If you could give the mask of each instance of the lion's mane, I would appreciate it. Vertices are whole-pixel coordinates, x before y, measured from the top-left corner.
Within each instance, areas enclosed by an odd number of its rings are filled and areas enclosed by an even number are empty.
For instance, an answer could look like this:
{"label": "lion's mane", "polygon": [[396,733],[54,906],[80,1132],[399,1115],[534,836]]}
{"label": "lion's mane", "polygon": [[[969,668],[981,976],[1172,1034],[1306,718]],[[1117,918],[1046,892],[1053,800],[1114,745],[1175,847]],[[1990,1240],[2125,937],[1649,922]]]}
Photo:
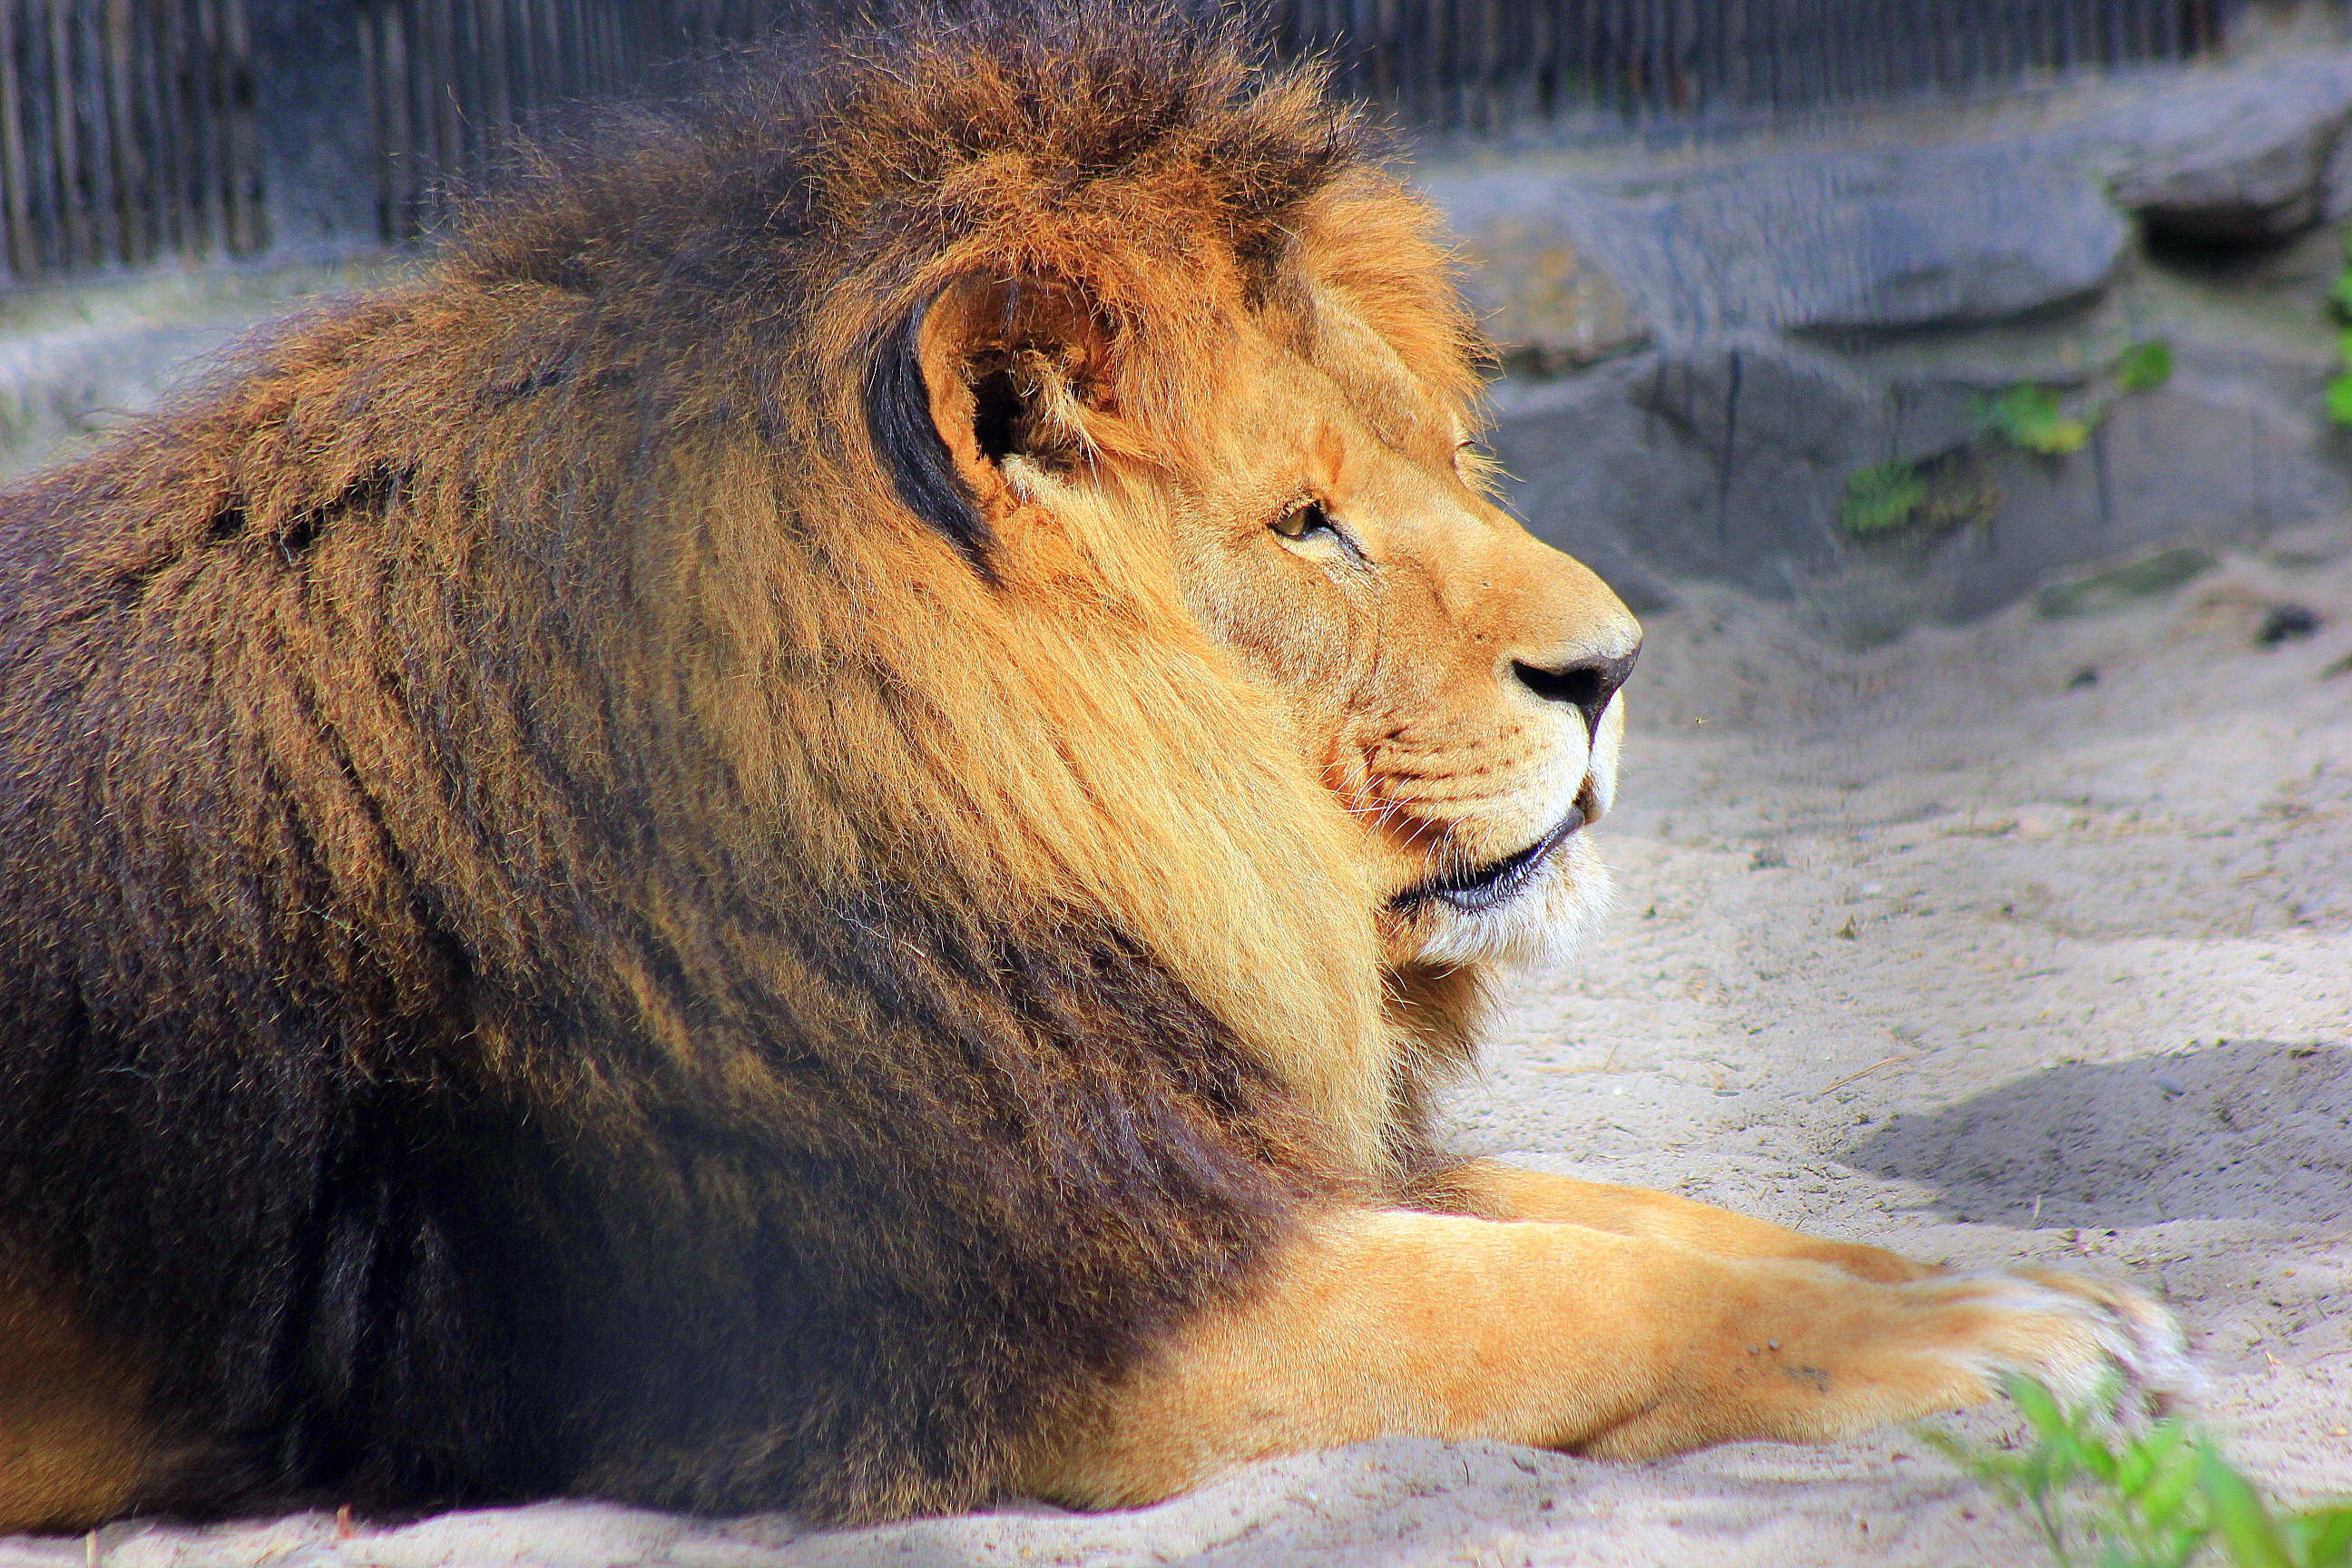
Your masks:
{"label": "lion's mane", "polygon": [[406,1507],[583,1490],[657,1504],[860,1517],[969,1505],[1002,1483],[1007,1456],[1170,1323],[1244,1284],[1300,1215],[1399,1153],[1357,1114],[1382,1073],[1377,957],[1334,805],[1304,770],[1282,714],[1207,645],[1145,531],[1007,551],[940,441],[912,356],[921,310],[950,278],[1056,279],[1124,344],[1112,390],[1150,462],[1213,413],[1219,323],[1280,282],[1286,237],[1313,220],[1366,247],[1350,286],[1406,351],[1453,364],[1457,331],[1422,222],[1310,78],[1256,70],[1231,31],[1107,2],[902,25],[765,55],[688,107],[640,113],[590,152],[549,151],[473,209],[415,281],[322,310],[250,345],[200,391],[0,502],[0,1278],[58,1295],[144,1379],[173,1454],[141,1502],[215,1510],[311,1496]]}

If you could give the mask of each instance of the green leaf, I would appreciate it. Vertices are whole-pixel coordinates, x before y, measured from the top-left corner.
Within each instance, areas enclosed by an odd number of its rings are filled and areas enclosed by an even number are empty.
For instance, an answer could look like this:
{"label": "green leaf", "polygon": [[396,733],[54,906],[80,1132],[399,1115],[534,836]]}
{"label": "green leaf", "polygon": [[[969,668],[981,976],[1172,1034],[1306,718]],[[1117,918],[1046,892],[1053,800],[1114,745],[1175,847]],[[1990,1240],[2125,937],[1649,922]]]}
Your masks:
{"label": "green leaf", "polygon": [[2200,1477],[2216,1534],[2225,1542],[2235,1568],[2296,1568],[2285,1540],[2265,1503],[2247,1479],[2229,1465],[2215,1447],[2205,1445],[2200,1450]]}
{"label": "green leaf", "polygon": [[2196,1455],[2192,1451],[2183,1452],[2160,1469],[2135,1500],[2142,1516],[2153,1526],[2162,1528],[2177,1521],[2195,1491],[2200,1476]]}
{"label": "green leaf", "polygon": [[2288,1529],[2295,1542],[2301,1568],[2342,1568],[2352,1563],[2352,1505],[2311,1509],[2288,1521]]}
{"label": "green leaf", "polygon": [[1849,476],[1840,512],[1841,526],[1854,538],[1868,538],[1892,532],[1911,522],[1927,498],[1927,483],[1912,464],[1895,461],[1868,466]]}
{"label": "green leaf", "polygon": [[2336,423],[2352,425],[2352,373],[2333,377],[2327,384],[2326,392],[2326,406],[2329,418]]}
{"label": "green leaf", "polygon": [[2045,1439],[2071,1433],[2071,1423],[2052,1392],[2039,1381],[2012,1374],[2004,1379],[2005,1391],[2039,1436]]}
{"label": "green leaf", "polygon": [[2053,423],[2042,439],[2031,448],[2045,456],[2061,456],[2079,450],[2086,444],[2091,433],[2091,425],[2080,418],[2065,417]]}
{"label": "green leaf", "polygon": [[2117,1489],[2127,1498],[2136,1498],[2181,1460],[2189,1435],[2186,1425],[2177,1420],[2169,1419],[2157,1423],[2147,1434],[2127,1446],[2121,1458],[2116,1478]]}
{"label": "green leaf", "polygon": [[2115,371],[2116,380],[2121,390],[2128,394],[2147,392],[2162,387],[2171,379],[2174,370],[2174,353],[2169,341],[2158,338],[2142,341],[2128,345],[2117,361]]}
{"label": "green leaf", "polygon": [[2046,456],[2062,456],[2080,449],[2088,440],[2091,426],[2085,419],[2067,414],[2055,390],[2033,384],[2021,384],[2000,391],[1981,406],[1984,421],[2019,448]]}
{"label": "green leaf", "polygon": [[2330,299],[2339,312],[2352,315],[2352,269],[2348,269],[2335,279],[2330,289]]}
{"label": "green leaf", "polygon": [[2347,330],[2339,332],[2337,339],[2337,350],[2340,363],[2348,370],[2352,370],[2352,330]]}

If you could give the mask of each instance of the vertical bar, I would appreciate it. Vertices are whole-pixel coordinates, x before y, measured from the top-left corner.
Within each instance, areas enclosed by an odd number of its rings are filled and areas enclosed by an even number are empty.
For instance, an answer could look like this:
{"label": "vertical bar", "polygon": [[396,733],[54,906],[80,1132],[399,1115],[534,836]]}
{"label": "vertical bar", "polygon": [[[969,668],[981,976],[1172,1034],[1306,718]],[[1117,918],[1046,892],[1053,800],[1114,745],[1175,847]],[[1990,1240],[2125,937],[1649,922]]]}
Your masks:
{"label": "vertical bar", "polygon": [[222,71],[225,163],[233,254],[257,255],[268,244],[256,111],[255,68],[245,0],[223,0],[224,26]]}
{"label": "vertical bar", "polygon": [[412,232],[422,232],[431,222],[433,184],[436,177],[437,111],[433,32],[433,0],[403,0],[403,40],[404,47],[402,89],[407,106],[407,163]]}
{"label": "vertical bar", "polygon": [[434,105],[432,205],[436,224],[446,213],[450,184],[464,166],[464,117],[459,99],[461,74],[457,57],[458,52],[457,0],[432,0],[432,64],[428,79]]}
{"label": "vertical bar", "polygon": [[225,253],[235,254],[236,243],[236,222],[234,208],[233,133],[230,123],[232,110],[226,68],[227,24],[225,10],[234,0],[202,0],[202,48],[198,58],[200,92],[205,112],[204,153],[206,165],[203,195],[207,212],[206,229],[212,244]]}
{"label": "vertical bar", "polygon": [[18,59],[20,0],[0,0],[0,200],[5,200],[7,264],[16,279],[24,280],[39,273],[38,248],[35,243],[25,141],[25,102]]}
{"label": "vertical bar", "polygon": [[83,205],[75,111],[74,77],[70,43],[72,17],[70,0],[48,0],[48,35],[52,156],[58,198],[57,210],[59,221],[59,262],[62,269],[70,269],[85,262],[89,249],[87,216]]}
{"label": "vertical bar", "polygon": [[580,0],[558,0],[561,8],[557,34],[562,47],[562,94],[567,100],[584,96],[588,79],[584,21]]}
{"label": "vertical bar", "polygon": [[201,248],[194,220],[191,168],[194,156],[184,75],[187,0],[160,0],[152,31],[157,58],[151,73],[158,135],[160,209],[174,253],[186,256]]}
{"label": "vertical bar", "polygon": [[390,213],[390,191],[385,158],[386,131],[386,107],[380,74],[383,68],[377,9],[366,0],[361,0],[355,9],[359,68],[362,85],[378,238],[388,241],[394,237]]}
{"label": "vertical bar", "polygon": [[136,113],[135,88],[139,43],[129,0],[106,0],[104,19],[109,100],[123,259],[127,262],[143,261],[152,254],[152,193],[146,143]]}
{"label": "vertical bar", "polygon": [[116,170],[110,94],[107,79],[110,57],[104,42],[104,7],[85,2],[75,6],[76,116],[82,141],[81,158],[89,195],[92,243],[91,262],[96,266],[127,259]]}
{"label": "vertical bar", "polygon": [[501,142],[510,138],[516,118],[512,89],[509,29],[510,5],[508,0],[479,0],[486,14],[480,23],[484,55],[483,76],[488,90],[478,109],[486,128]]}
{"label": "vertical bar", "polygon": [[215,9],[217,0],[188,0],[181,59],[192,222],[192,251],[209,252],[223,247],[226,237],[220,202],[219,163],[215,140],[216,106],[209,68],[215,57],[217,31]]}
{"label": "vertical bar", "polygon": [[452,168],[460,172],[472,168],[483,151],[485,129],[480,121],[481,105],[486,96],[481,80],[481,53],[478,29],[483,0],[450,0],[449,68],[446,90],[455,112],[459,139],[452,153]]}
{"label": "vertical bar", "polygon": [[419,227],[417,184],[419,179],[414,111],[415,74],[407,0],[379,0],[382,28],[383,89],[386,111],[386,137],[383,153],[390,199],[388,210],[393,226],[386,237],[400,240],[413,237]]}

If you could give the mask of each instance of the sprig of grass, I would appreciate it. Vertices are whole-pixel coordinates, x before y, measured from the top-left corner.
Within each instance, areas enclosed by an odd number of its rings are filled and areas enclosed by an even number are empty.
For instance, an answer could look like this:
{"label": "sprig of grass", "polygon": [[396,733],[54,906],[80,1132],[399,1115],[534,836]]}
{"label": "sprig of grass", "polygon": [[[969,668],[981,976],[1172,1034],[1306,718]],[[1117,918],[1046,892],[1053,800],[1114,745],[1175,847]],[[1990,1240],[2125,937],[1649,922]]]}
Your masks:
{"label": "sprig of grass", "polygon": [[2332,1506],[2284,1511],[2229,1461],[2216,1440],[2179,1417],[2165,1417],[2128,1431],[2116,1419],[2120,1392],[2112,1384],[2096,1400],[2070,1410],[2039,1382],[2011,1378],[2008,1391],[2029,1426],[2031,1440],[2022,1447],[1999,1447],[1968,1442],[1941,1430],[1922,1428],[1918,1435],[2033,1523],[2058,1568],[2352,1568],[2352,1506]]}

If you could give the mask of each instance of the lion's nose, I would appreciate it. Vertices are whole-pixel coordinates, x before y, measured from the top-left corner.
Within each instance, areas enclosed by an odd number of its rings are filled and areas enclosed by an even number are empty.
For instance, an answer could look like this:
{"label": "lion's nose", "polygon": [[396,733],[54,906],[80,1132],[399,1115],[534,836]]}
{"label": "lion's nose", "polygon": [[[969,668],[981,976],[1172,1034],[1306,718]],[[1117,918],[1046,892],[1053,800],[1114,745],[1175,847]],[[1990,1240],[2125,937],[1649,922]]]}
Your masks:
{"label": "lion's nose", "polygon": [[1583,715],[1589,734],[1596,732],[1606,706],[1633,669],[1639,652],[1639,643],[1622,656],[1581,658],[1557,668],[1547,668],[1515,659],[1512,668],[1518,679],[1543,700],[1573,705]]}

